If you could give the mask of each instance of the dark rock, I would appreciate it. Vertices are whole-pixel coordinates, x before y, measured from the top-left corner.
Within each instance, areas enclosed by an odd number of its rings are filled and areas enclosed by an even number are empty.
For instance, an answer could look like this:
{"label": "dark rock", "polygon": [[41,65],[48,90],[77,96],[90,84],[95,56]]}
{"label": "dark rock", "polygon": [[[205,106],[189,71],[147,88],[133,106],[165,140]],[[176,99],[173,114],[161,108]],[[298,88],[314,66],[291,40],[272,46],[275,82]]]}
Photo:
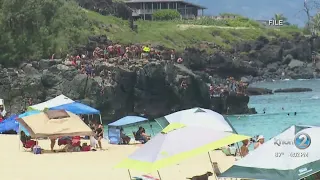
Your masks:
{"label": "dark rock", "polygon": [[283,93],[298,92],[308,92],[313,90],[309,88],[287,88],[285,89],[278,89],[274,90],[274,93]]}
{"label": "dark rock", "polygon": [[[52,98],[58,95],[63,94],[75,100],[79,100],[85,102],[89,105],[101,110],[103,119],[107,121],[111,121],[122,117],[129,114],[143,114],[150,118],[154,118],[169,114],[174,111],[195,107],[200,107],[212,109],[218,112],[231,114],[236,113],[250,113],[255,112],[247,108],[249,97],[230,96],[227,99],[219,97],[213,101],[210,99],[209,88],[205,81],[193,71],[182,64],[176,64],[157,61],[151,62],[140,60],[136,60],[131,62],[131,69],[123,65],[123,66],[102,63],[96,63],[95,69],[102,71],[108,71],[110,75],[98,76],[93,78],[79,72],[73,67],[60,64],[54,64],[58,61],[42,60],[41,59],[39,69],[33,68],[31,64],[25,64],[20,70],[14,69],[0,69],[0,97],[4,99],[9,112],[15,113],[28,106],[28,99],[31,98],[34,104],[39,103]],[[181,87],[181,81],[186,81],[187,85],[186,89]],[[214,103],[222,104],[225,109],[214,105]]]}
{"label": "dark rock", "polygon": [[248,87],[247,89],[247,93],[249,96],[252,95],[262,95],[269,94],[273,94],[272,90],[270,89],[264,88]]}

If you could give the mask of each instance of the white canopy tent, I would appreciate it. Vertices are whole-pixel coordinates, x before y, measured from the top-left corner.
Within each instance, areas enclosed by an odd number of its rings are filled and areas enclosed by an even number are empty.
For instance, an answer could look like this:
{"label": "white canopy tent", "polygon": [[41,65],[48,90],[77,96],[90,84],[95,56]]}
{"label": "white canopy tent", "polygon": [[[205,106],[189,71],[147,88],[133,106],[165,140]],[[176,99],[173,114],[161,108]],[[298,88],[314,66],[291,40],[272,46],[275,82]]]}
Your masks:
{"label": "white canopy tent", "polygon": [[[102,120],[101,115],[99,111],[86,105],[78,106],[78,110],[81,109],[81,111],[73,111],[71,110],[75,108],[70,108],[69,110],[68,105],[72,106],[74,104],[82,104],[77,102],[62,94],[54,98],[41,103],[35,105],[29,106],[28,110],[35,110],[42,111],[46,109],[52,109],[59,110],[55,108],[57,107],[61,107],[58,109],[64,109],[76,114],[86,114],[89,116],[90,115],[97,114],[99,113],[99,120],[102,125]],[[86,110],[88,110],[88,108],[92,108],[88,111],[86,111],[83,109],[86,108]],[[90,110],[93,110],[93,111],[90,112]],[[63,106],[63,105],[67,105],[67,106]]]}
{"label": "white canopy tent", "polygon": [[47,108],[51,108],[66,104],[72,103],[75,102],[71,99],[62,94],[54,98],[44,102],[28,107],[34,110],[39,110],[41,111]]}

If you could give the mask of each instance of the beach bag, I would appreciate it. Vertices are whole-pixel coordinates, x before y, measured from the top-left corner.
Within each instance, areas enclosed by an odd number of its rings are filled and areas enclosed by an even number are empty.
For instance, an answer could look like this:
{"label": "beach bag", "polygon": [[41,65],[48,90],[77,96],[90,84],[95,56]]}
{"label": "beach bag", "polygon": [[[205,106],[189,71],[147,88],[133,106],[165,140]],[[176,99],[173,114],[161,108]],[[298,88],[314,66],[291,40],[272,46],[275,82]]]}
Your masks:
{"label": "beach bag", "polygon": [[33,153],[36,154],[41,154],[41,147],[37,145],[36,144],[33,148]]}

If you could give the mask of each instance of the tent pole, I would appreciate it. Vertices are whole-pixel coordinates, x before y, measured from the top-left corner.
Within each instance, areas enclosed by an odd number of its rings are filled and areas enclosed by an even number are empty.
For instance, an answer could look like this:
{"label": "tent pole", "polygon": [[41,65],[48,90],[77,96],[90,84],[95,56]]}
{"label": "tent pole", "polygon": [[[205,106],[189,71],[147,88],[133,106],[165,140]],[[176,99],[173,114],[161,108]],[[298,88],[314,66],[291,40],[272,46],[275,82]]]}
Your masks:
{"label": "tent pole", "polygon": [[99,114],[100,123],[102,124],[102,121],[101,114]]}
{"label": "tent pole", "polygon": [[129,169],[128,168],[128,172],[130,180],[132,180],[132,177]]}
{"label": "tent pole", "polygon": [[153,136],[155,135],[154,131],[153,130],[152,125],[149,119],[148,118],[148,122],[150,126]]}
{"label": "tent pole", "polygon": [[215,173],[213,162],[212,161],[210,154],[210,152],[208,152],[208,156],[213,170],[213,174],[214,173],[216,177],[216,179],[218,179],[216,174]]}
{"label": "tent pole", "polygon": [[160,180],[162,180],[161,176],[158,170],[157,171],[158,175]]}
{"label": "tent pole", "polygon": [[162,130],[164,129],[159,122],[155,119],[155,122],[160,126]]}
{"label": "tent pole", "polygon": [[18,141],[19,145],[18,143],[19,147],[19,151],[21,151],[20,147],[21,149],[20,145],[21,146],[20,144],[21,134],[21,129],[20,124],[19,122],[18,135]]}

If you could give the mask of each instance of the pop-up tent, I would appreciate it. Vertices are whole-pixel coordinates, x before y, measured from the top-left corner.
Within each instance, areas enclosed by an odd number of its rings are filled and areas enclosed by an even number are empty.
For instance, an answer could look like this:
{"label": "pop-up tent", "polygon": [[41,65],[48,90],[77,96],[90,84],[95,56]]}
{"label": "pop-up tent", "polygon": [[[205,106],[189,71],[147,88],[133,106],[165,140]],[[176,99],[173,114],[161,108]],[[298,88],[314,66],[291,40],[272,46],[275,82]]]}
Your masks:
{"label": "pop-up tent", "polygon": [[47,101],[29,107],[28,109],[35,110],[39,110],[41,111],[45,109],[54,110],[65,110],[71,112],[75,114],[84,114],[89,115],[98,114],[100,117],[100,122],[102,123],[100,112],[100,111],[84,104],[75,101],[61,94],[61,95]]}
{"label": "pop-up tent", "polygon": [[55,138],[63,136],[90,136],[94,134],[90,128],[82,121],[80,117],[70,112],[62,110],[48,110],[48,111],[23,117],[21,118],[17,118],[17,120],[22,126],[26,128],[32,138],[42,138],[46,137]]}
{"label": "pop-up tent", "polygon": [[155,120],[159,125],[161,124],[165,124],[163,128],[169,124],[174,123],[182,123],[189,126],[193,126],[204,127],[227,132],[232,132],[236,133],[235,129],[232,126],[228,120],[224,118],[221,114],[218,113],[208,109],[200,108],[196,107],[191,109],[183,110],[170,114],[160,118],[155,119]]}
{"label": "pop-up tent", "polygon": [[148,121],[148,119],[143,117],[135,116],[126,116],[112,123],[108,124],[108,138],[110,143],[113,144],[119,144],[121,141],[120,135],[120,131],[121,127],[126,127],[124,126],[132,125],[137,123],[141,123],[147,121]]}
{"label": "pop-up tent", "polygon": [[299,180],[314,174],[320,172],[320,156],[319,151],[320,145],[320,141],[316,138],[320,136],[320,127],[294,125],[265,143],[240,160],[235,162],[233,166],[221,174],[220,177],[248,179],[282,180]]}
{"label": "pop-up tent", "polygon": [[[19,115],[16,119],[25,117],[41,113],[41,111],[35,110],[30,110],[32,111],[28,111],[24,113]],[[22,127],[20,123],[19,126],[19,134],[20,132],[20,131],[24,131],[24,132],[27,136],[31,136],[30,135],[27,129],[23,126]]]}

